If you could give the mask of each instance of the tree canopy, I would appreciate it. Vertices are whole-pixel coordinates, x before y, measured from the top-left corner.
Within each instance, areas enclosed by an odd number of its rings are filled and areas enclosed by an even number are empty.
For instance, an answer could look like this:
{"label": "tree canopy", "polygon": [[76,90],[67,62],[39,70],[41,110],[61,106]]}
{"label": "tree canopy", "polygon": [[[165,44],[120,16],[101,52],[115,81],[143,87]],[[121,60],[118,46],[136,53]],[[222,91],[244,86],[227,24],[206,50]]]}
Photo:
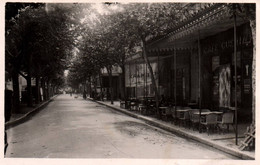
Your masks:
{"label": "tree canopy", "polygon": [[[12,4],[8,4],[6,8],[8,19],[6,19],[6,71],[11,72],[17,72],[25,77],[28,76],[41,77],[54,83],[61,83],[62,77],[65,69],[69,69],[69,81],[75,84],[83,83],[92,76],[97,76],[102,68],[107,68],[108,72],[114,65],[120,66],[124,70],[125,60],[131,55],[136,54],[137,47],[141,47],[143,51],[142,57],[148,65],[157,102],[158,102],[157,84],[156,83],[147,53],[146,46],[153,39],[167,34],[182,21],[192,16],[194,12],[202,8],[208,4],[190,3],[92,3],[75,3],[73,4],[51,3],[49,4],[37,4],[32,5],[28,4],[12,6]],[[255,19],[255,8],[254,4],[243,4],[238,6],[238,15],[248,19]],[[17,14],[12,10],[18,8]]]}

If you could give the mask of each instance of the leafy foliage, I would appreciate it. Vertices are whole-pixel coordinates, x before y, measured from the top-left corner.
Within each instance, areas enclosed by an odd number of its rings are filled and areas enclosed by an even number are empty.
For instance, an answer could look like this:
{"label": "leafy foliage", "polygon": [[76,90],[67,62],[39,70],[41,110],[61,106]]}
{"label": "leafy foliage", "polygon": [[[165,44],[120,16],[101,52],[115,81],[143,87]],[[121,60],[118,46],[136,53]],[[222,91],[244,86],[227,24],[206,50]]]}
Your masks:
{"label": "leafy foliage", "polygon": [[[26,73],[30,70],[33,76],[45,77],[49,79],[59,79],[62,75],[68,64],[67,62],[71,55],[71,51],[74,45],[72,41],[70,29],[73,22],[72,22],[68,11],[58,6],[53,7],[53,10],[47,12],[45,7],[43,6],[36,8],[30,7],[32,6],[28,6],[18,11],[18,15],[11,19],[7,25],[6,40],[6,62],[8,67],[7,70],[11,68],[19,72],[20,71]],[[32,59],[32,64],[27,60],[30,58]]]}

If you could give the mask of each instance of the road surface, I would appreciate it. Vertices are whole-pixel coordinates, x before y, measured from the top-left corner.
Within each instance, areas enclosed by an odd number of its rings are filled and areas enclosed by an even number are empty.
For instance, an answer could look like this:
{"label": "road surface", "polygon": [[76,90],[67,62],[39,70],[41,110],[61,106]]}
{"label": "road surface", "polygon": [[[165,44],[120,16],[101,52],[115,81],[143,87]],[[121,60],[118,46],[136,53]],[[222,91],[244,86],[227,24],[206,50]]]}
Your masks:
{"label": "road surface", "polygon": [[237,159],[237,158],[196,142],[185,139],[155,127],[150,126],[142,121],[125,115],[91,101],[87,101],[80,98],[75,98],[68,95],[59,95],[45,108],[28,121],[15,127],[11,128],[7,131],[9,144],[6,155],[6,157],[27,158],[134,158],[175,159]]}

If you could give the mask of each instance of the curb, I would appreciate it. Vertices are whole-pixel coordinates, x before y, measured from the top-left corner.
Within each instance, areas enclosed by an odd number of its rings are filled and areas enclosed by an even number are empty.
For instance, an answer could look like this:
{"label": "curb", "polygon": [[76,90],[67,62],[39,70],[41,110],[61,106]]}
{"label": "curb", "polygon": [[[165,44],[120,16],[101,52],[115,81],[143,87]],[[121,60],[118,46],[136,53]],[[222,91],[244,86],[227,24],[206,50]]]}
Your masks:
{"label": "curb", "polygon": [[48,100],[42,103],[38,106],[32,110],[21,117],[13,121],[6,122],[5,125],[5,129],[8,130],[8,129],[16,126],[22,123],[23,123],[33,116],[38,112],[47,106],[49,102],[51,102],[54,98],[58,96],[59,95],[56,95],[54,96]]}
{"label": "curb", "polygon": [[201,143],[209,146],[219,150],[242,159],[249,160],[255,160],[255,157],[241,151],[238,151],[232,148],[226,147],[225,145],[217,144],[208,139],[201,138],[193,135],[191,134],[175,128],[169,125],[170,124],[163,123],[156,119],[154,119],[128,111],[127,110],[116,107],[111,106],[104,103],[103,102],[94,100],[90,98],[86,98],[89,100],[96,102],[105,106],[121,112],[125,114],[135,118],[140,119],[152,125],[160,128],[165,130],[179,135],[183,137],[197,141]]}

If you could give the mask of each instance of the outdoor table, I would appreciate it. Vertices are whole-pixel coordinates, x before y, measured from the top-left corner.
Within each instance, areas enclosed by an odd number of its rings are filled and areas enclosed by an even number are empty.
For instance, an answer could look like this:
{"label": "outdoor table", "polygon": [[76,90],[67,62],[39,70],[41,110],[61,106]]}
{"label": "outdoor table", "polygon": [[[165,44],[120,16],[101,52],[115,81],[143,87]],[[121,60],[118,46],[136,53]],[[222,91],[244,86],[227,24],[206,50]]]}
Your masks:
{"label": "outdoor table", "polygon": [[142,98],[142,99],[139,100],[141,104],[146,104],[147,100]]}
{"label": "outdoor table", "polygon": [[196,103],[188,103],[188,106],[192,108],[194,108],[198,106],[198,104]]}
{"label": "outdoor table", "polygon": [[120,107],[122,108],[126,108],[126,102],[124,101],[120,101]]}
{"label": "outdoor table", "polygon": [[229,107],[228,110],[236,111],[234,110],[236,110],[235,107]]}
{"label": "outdoor table", "polygon": [[188,103],[188,105],[197,105],[197,103]]}
{"label": "outdoor table", "polygon": [[139,112],[144,113],[145,112],[147,107],[143,104],[139,104],[138,107],[138,111],[141,111]]}
{"label": "outdoor table", "polygon": [[129,109],[131,104],[131,102],[132,101],[128,100],[126,102],[126,109]]}
{"label": "outdoor table", "polygon": [[214,113],[219,115],[223,114],[223,112],[215,111],[211,111],[211,113]]}
{"label": "outdoor table", "polygon": [[135,98],[130,98],[129,100],[132,102],[136,102],[138,100]]}
{"label": "outdoor table", "polygon": [[190,109],[178,109],[175,111],[180,112],[186,112],[192,110]]}
{"label": "outdoor table", "polygon": [[[208,112],[201,112],[202,120],[205,120],[205,117],[206,115],[214,113],[218,115],[222,115],[223,113],[224,112],[215,111],[212,111]],[[195,112],[192,114],[198,115],[201,113],[199,112]]]}
{"label": "outdoor table", "polygon": [[218,120],[219,122],[222,118],[223,112],[217,111],[212,111],[212,113],[214,113],[218,115]]}
{"label": "outdoor table", "polygon": [[202,113],[198,112],[195,112],[192,114],[197,115],[201,115],[201,121],[204,121],[206,116],[207,115],[213,113],[211,112],[200,112]]}
{"label": "outdoor table", "polygon": [[184,113],[189,111],[191,109],[178,109],[176,110],[177,116],[177,118],[183,118],[184,117]]}
{"label": "outdoor table", "polygon": [[159,107],[159,109],[163,112],[161,113],[166,115],[166,110],[169,108],[167,107]]}
{"label": "outdoor table", "polygon": [[[202,117],[203,116],[214,113],[218,115],[224,114],[222,113],[224,112],[215,111],[212,111],[208,112],[201,112]],[[200,113],[199,112],[195,112],[194,114],[199,115]]]}
{"label": "outdoor table", "polygon": [[131,100],[130,103],[130,110],[137,110],[137,101],[135,100]]}
{"label": "outdoor table", "polygon": [[169,107],[164,106],[162,107],[158,107],[161,109],[165,109]]}
{"label": "outdoor table", "polygon": [[[208,112],[202,112],[201,111],[201,115],[207,115],[212,113],[219,114],[223,114],[223,112],[215,111],[212,111]],[[199,115],[200,113],[200,112],[194,112],[195,115]]]}

